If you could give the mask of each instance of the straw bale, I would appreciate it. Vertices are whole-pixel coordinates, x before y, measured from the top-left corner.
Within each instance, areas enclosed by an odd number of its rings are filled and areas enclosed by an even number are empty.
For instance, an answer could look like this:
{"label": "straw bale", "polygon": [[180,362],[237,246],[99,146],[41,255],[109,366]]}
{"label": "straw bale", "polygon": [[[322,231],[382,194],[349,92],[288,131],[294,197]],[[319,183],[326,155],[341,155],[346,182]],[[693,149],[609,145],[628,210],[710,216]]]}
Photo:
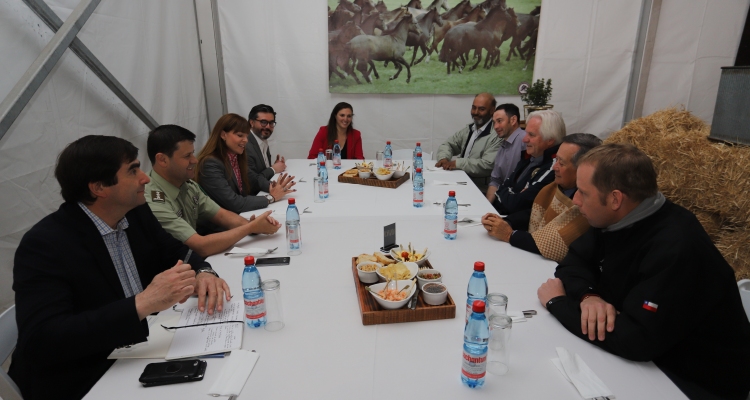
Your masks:
{"label": "straw bale", "polygon": [[633,121],[609,137],[605,142],[631,143],[645,152],[653,161],[658,174],[658,185],[663,194],[672,201],[690,210],[695,214],[726,259],[733,267],[738,278],[750,275],[750,171],[750,147],[725,144],[708,140],[710,127],[689,112],[681,109],[669,108]]}

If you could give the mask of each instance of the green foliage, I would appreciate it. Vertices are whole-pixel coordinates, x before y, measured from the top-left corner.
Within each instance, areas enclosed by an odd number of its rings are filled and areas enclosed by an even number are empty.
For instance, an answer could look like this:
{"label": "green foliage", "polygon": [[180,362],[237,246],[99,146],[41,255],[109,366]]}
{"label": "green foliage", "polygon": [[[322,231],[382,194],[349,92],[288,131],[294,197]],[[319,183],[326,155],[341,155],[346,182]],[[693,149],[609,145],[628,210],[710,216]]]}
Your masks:
{"label": "green foliage", "polygon": [[546,85],[543,79],[538,79],[528,88],[527,93],[521,95],[521,99],[528,105],[539,106],[543,106],[547,105],[552,93],[551,79],[547,79]]}

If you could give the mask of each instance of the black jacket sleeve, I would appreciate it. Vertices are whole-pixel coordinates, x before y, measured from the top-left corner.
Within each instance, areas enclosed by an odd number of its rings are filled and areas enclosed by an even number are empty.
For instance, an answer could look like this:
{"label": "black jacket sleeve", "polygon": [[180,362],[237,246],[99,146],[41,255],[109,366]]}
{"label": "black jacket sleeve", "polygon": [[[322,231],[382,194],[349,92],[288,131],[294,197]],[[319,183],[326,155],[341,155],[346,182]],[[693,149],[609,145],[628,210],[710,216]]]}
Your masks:
{"label": "black jacket sleeve", "polygon": [[513,246],[529,252],[537,254],[541,254],[531,234],[526,231],[516,230],[511,236],[509,242]]}
{"label": "black jacket sleeve", "polygon": [[[226,177],[224,164],[219,160],[212,157],[205,160],[200,172],[200,184],[207,195],[223,208],[239,214],[240,213],[264,208],[268,206],[268,201],[265,197],[255,196],[246,196],[238,194],[230,184]],[[245,184],[252,184],[252,182],[246,182]]]}

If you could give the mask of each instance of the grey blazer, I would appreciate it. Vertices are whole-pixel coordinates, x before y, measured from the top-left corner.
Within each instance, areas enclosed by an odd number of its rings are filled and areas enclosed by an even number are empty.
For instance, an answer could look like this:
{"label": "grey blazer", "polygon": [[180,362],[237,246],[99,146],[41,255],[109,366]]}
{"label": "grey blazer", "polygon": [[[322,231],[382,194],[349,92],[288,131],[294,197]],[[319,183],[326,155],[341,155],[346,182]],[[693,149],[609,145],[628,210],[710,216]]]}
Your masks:
{"label": "grey blazer", "polygon": [[[199,173],[199,179],[200,185],[207,195],[223,208],[239,214],[248,211],[265,208],[268,206],[268,201],[264,196],[246,195],[241,195],[239,189],[237,181],[233,173],[231,173],[229,180],[226,176],[226,170],[223,162],[214,157],[209,157],[205,161]],[[250,184],[251,194],[257,194],[259,190],[259,186],[256,179],[250,177],[248,182],[243,182],[243,185]]]}
{"label": "grey blazer", "polygon": [[[262,153],[257,141],[254,137],[249,137],[246,146],[246,151],[248,163],[248,173],[251,179],[257,180],[259,189],[266,192],[269,192],[270,179],[275,175],[275,171],[271,167],[266,168]],[[269,162],[272,162],[270,147],[267,156]],[[250,136],[254,135],[251,131]]]}

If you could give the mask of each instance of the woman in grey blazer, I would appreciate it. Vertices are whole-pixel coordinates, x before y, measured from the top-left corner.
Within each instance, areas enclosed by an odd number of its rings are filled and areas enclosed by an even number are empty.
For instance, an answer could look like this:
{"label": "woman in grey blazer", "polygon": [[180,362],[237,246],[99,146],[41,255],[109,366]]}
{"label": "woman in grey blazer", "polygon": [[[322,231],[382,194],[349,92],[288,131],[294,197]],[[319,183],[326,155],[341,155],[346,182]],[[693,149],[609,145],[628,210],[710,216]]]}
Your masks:
{"label": "woman in grey blazer", "polygon": [[196,179],[207,195],[223,208],[239,214],[243,212],[266,208],[269,204],[282,199],[286,194],[295,191],[292,187],[295,183],[292,176],[281,174],[278,181],[270,183],[268,195],[258,196],[259,188],[257,180],[249,178],[245,150],[250,130],[249,122],[243,117],[236,114],[226,114],[218,120],[206,144],[198,156]]}

